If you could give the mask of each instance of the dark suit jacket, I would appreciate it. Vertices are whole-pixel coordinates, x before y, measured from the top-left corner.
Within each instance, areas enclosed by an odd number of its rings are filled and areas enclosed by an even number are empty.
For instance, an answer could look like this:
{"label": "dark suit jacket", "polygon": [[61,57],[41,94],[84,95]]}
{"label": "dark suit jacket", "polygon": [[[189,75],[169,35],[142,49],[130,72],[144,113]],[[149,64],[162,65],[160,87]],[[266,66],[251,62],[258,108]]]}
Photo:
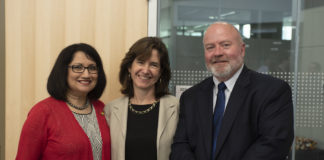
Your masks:
{"label": "dark suit jacket", "polygon": [[[289,85],[285,82],[267,75],[264,75],[250,70],[244,66],[242,71],[235,84],[226,107],[216,147],[216,160],[282,160],[287,156],[294,137],[293,120],[293,108],[291,90]],[[211,160],[212,141],[213,97],[213,91],[214,83],[211,76],[200,83],[185,91],[180,98],[180,113],[179,120],[172,147],[170,160]]]}

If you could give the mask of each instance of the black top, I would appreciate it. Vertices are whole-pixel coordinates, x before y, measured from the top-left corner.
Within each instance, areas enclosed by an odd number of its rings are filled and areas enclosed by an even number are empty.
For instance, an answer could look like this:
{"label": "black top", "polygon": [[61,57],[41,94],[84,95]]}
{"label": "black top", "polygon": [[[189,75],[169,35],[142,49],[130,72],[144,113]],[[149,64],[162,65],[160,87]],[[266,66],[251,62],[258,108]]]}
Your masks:
{"label": "black top", "polygon": [[[128,108],[127,132],[126,134],[125,159],[128,160],[157,160],[157,147],[156,143],[157,135],[158,122],[159,108],[159,101],[155,108],[149,112],[145,114],[137,114],[133,112]],[[132,105],[133,108],[138,111],[142,111],[148,109],[152,104],[147,105]]]}

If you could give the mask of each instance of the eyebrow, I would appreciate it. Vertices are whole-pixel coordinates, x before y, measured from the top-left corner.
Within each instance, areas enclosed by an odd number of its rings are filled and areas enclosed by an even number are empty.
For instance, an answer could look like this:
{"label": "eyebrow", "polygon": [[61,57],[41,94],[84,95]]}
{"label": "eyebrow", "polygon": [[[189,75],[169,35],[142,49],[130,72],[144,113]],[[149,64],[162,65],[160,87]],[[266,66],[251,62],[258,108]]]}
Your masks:
{"label": "eyebrow", "polygon": [[161,64],[158,62],[153,61],[150,63],[155,64]]}
{"label": "eyebrow", "polygon": [[[76,63],[70,65],[80,65],[85,66],[81,63],[78,62]],[[87,65],[89,66],[97,66],[97,64],[95,63],[91,64]]]}
{"label": "eyebrow", "polygon": [[214,46],[214,44],[212,43],[208,43],[208,44],[203,45],[205,46]]}

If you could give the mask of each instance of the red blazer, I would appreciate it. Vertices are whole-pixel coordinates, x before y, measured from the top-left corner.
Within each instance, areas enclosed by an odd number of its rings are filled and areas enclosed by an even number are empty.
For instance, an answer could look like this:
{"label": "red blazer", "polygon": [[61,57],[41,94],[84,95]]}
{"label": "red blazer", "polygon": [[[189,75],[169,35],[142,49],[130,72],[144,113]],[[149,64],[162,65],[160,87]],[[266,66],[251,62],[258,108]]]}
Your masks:
{"label": "red blazer", "polygon": [[[35,105],[30,111],[22,129],[17,153],[16,160],[86,160],[93,160],[92,150],[90,142],[87,136],[64,101],[57,100],[51,97],[50,97]],[[102,160],[111,160],[110,132],[103,113],[104,104],[100,101],[93,101],[92,103],[95,109],[103,143],[102,150]]]}

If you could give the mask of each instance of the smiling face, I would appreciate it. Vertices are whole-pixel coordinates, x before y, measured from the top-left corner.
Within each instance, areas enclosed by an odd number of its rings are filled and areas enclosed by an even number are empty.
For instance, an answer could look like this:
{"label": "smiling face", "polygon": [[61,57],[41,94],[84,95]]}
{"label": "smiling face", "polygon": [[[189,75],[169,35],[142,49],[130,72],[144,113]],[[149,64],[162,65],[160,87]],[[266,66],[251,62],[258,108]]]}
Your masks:
{"label": "smiling face", "polygon": [[226,23],[215,23],[210,26],[207,30],[204,37],[203,41],[204,45],[205,59],[206,65],[207,67],[219,81],[225,81],[231,78],[236,72],[243,64],[243,61],[245,53],[245,45],[242,41],[238,31],[231,25]]}
{"label": "smiling face", "polygon": [[153,49],[152,52],[151,56],[146,60],[142,60],[137,57],[132,63],[131,67],[128,70],[131,76],[131,78],[133,83],[134,93],[137,90],[155,91],[155,84],[158,80],[160,77],[160,59],[157,50]]}
{"label": "smiling face", "polygon": [[[88,69],[86,69],[81,73],[75,73],[72,69],[72,67],[69,67],[68,70],[67,80],[69,88],[67,94],[75,96],[87,96],[88,93],[94,89],[97,83],[98,75],[97,73],[89,73]],[[96,65],[95,61],[91,60],[84,52],[80,51],[79,51],[74,54],[74,55],[73,59],[69,65],[70,66],[79,66],[77,67],[84,66],[82,67],[96,66]]]}

